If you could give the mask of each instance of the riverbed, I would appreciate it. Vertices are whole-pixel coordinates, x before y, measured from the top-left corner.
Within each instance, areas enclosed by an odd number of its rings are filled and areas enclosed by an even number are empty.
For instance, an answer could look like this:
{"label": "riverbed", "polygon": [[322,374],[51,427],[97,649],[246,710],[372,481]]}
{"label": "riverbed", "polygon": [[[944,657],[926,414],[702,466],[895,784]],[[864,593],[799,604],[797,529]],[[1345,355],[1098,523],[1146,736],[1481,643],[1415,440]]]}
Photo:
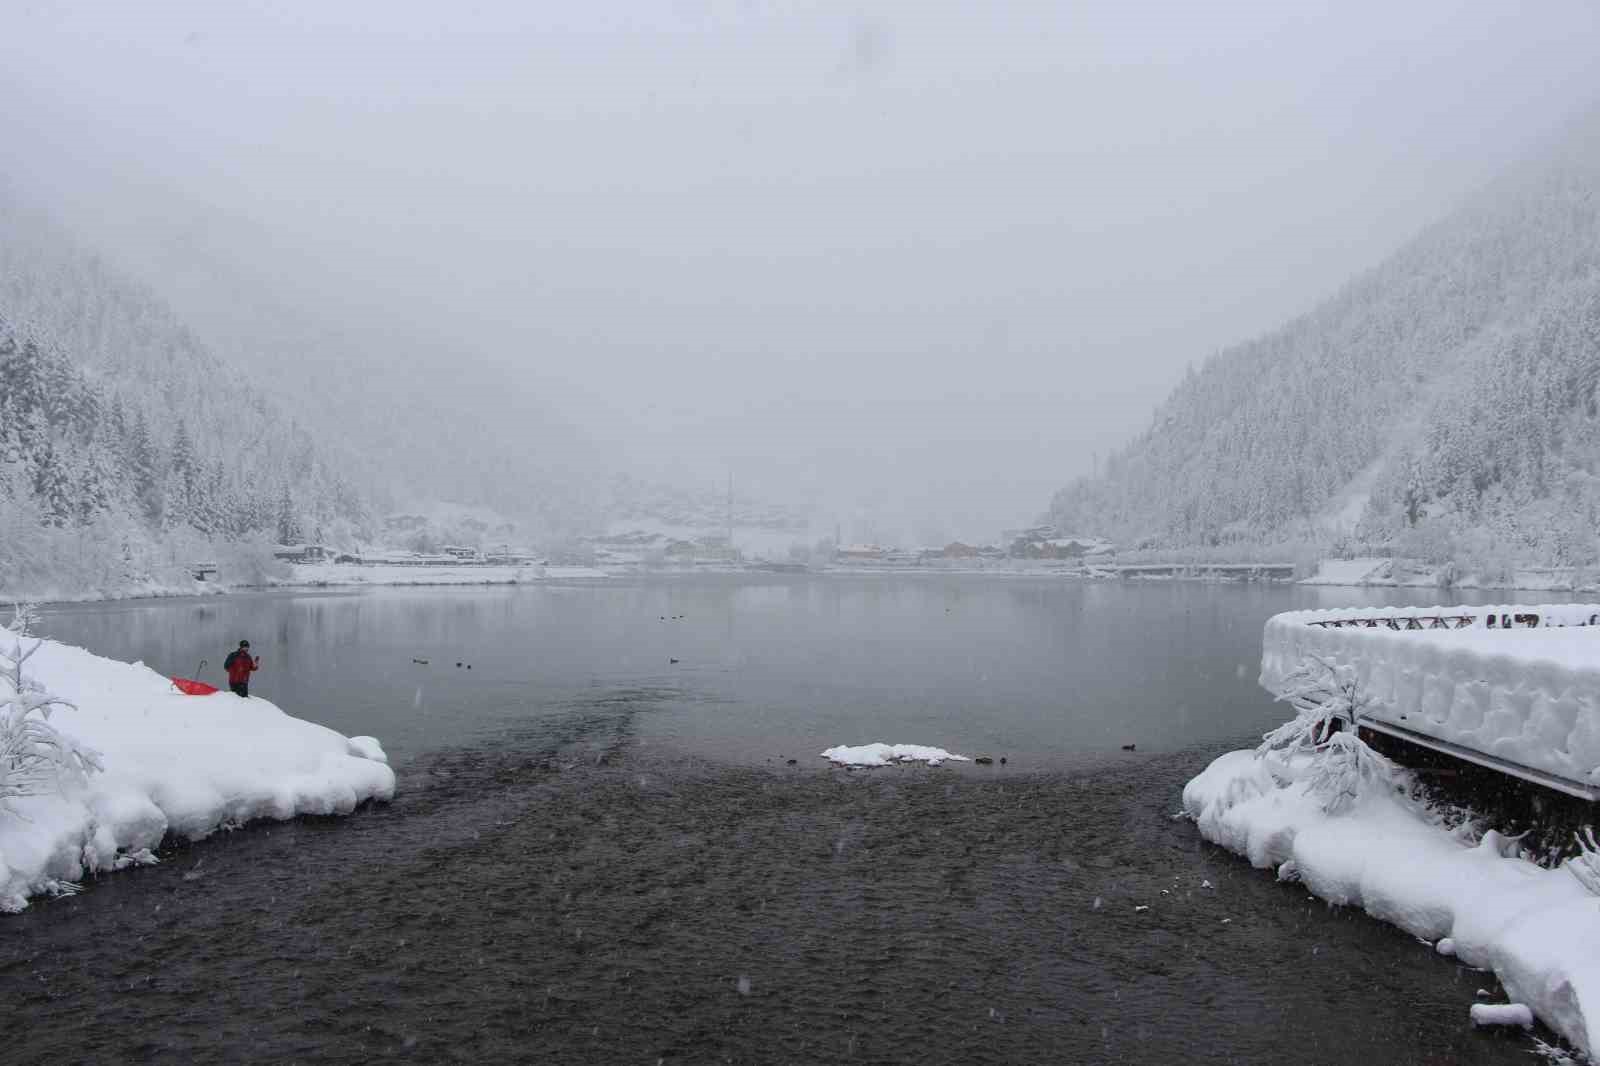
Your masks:
{"label": "riverbed", "polygon": [[[0,991],[21,1026],[0,1057],[190,1061],[357,1061],[404,1056],[420,1061],[1525,1062],[1526,1040],[1473,1032],[1466,1009],[1493,981],[1358,913],[1329,908],[1206,844],[1173,814],[1185,779],[1283,716],[1254,682],[1262,620],[1290,607],[1428,600],[1411,593],[1274,587],[929,577],[664,580],[554,588],[288,593],[53,609],[42,627],[52,636],[184,675],[246,636],[264,661],[256,690],[303,717],[385,740],[401,777],[397,801],[344,819],[258,826],[166,852],[161,867],[110,876],[4,921]],[[930,744],[1008,762],[845,772],[816,757],[825,746],[874,740]]]}

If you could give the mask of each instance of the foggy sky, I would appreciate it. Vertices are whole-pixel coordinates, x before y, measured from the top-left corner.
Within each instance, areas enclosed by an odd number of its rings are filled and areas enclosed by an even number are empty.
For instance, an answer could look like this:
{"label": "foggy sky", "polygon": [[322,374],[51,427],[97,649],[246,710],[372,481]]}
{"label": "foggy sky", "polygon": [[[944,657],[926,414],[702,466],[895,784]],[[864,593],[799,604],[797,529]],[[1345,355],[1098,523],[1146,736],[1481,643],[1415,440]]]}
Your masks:
{"label": "foggy sky", "polygon": [[748,491],[817,508],[820,523],[912,540],[984,535],[1035,516],[1054,489],[1136,433],[1187,365],[1309,309],[1595,100],[1600,21],[1591,3],[1068,4],[488,3],[0,3],[0,167],[186,310],[226,316],[249,294],[356,332],[379,327],[517,384],[486,403],[535,396],[639,473],[715,487],[730,469]]}

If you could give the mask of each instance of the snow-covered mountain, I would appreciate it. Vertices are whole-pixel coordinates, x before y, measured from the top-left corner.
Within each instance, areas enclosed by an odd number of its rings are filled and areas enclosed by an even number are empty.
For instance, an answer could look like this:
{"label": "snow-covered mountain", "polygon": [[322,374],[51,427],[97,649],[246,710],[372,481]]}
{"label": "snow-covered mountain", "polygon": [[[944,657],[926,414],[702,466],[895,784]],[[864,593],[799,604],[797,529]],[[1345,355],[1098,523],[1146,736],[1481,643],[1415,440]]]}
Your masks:
{"label": "snow-covered mountain", "polygon": [[1124,543],[1166,548],[1300,541],[1380,547],[1439,562],[1476,555],[1583,566],[1600,560],[1595,521],[1600,502],[1600,431],[1596,387],[1600,380],[1600,113],[1572,127],[1560,142],[1516,168],[1315,309],[1266,335],[1220,352],[1192,371],[1157,411],[1152,426],[1109,461],[1101,477],[1080,480],[1057,493],[1050,511],[1059,525],[1094,530]]}
{"label": "snow-covered mountain", "polygon": [[[83,250],[47,218],[0,195],[0,378],[0,431],[13,494],[51,479],[47,464],[61,465],[65,483],[38,499],[56,524],[103,509],[80,483],[86,466],[110,463],[118,490],[137,499],[135,511],[154,523],[234,534],[272,525],[260,517],[289,497],[288,524],[334,536],[335,526],[358,527],[367,522],[369,469],[352,454],[329,448],[259,386],[251,371],[219,360],[157,296]],[[107,451],[103,460],[90,456],[96,447]]]}
{"label": "snow-covered mountain", "polygon": [[[183,584],[190,562],[214,558],[228,545],[254,542],[263,560],[272,541],[313,540],[338,546],[558,545],[624,528],[673,537],[724,530],[729,505],[724,493],[687,490],[608,473],[591,448],[561,447],[546,459],[521,436],[537,413],[484,403],[485,389],[425,367],[412,370],[419,380],[370,386],[383,369],[340,354],[371,352],[293,318],[248,311],[209,324],[210,343],[163,297],[84,247],[58,222],[0,187],[0,545],[0,591],[72,596]],[[805,520],[788,510],[741,497],[734,499],[734,526],[767,546],[805,540]]]}

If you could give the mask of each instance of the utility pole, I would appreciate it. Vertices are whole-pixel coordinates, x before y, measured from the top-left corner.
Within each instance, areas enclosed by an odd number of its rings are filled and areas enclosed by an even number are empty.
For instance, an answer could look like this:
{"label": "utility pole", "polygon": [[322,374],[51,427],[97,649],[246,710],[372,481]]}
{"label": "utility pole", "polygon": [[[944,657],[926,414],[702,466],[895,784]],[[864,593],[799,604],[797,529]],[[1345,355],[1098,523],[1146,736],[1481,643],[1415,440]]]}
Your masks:
{"label": "utility pole", "polygon": [[730,467],[728,474],[727,505],[727,545],[730,561],[733,554],[733,475]]}

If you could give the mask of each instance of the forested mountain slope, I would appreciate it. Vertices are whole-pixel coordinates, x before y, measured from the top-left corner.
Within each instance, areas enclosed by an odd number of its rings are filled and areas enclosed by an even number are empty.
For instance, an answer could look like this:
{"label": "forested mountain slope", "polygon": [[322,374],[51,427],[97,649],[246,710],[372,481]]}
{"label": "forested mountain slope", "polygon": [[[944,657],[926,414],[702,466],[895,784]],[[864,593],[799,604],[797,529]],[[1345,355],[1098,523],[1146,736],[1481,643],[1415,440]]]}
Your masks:
{"label": "forested mountain slope", "polygon": [[[1597,362],[1596,303],[1600,272],[1600,117],[1591,117],[1540,158],[1521,166],[1316,309],[1265,336],[1219,353],[1187,376],[1157,412],[1150,428],[1108,463],[1103,477],[1078,481],[1056,494],[1051,511],[1061,526],[1110,534],[1123,543],[1173,548],[1302,538],[1326,543],[1343,537],[1443,557],[1471,539],[1481,548],[1488,538],[1525,559],[1592,562],[1595,537],[1567,517],[1579,505],[1592,508],[1587,479],[1600,459],[1600,432],[1593,395]],[[1332,513],[1351,484],[1371,489],[1365,504],[1343,509],[1346,521]],[[1582,535],[1551,528],[1556,517]]]}
{"label": "forested mountain slope", "polygon": [[[237,498],[290,495],[297,526],[322,527],[330,538],[338,525],[358,526],[368,518],[349,455],[329,456],[295,418],[265,396],[247,370],[227,365],[210,353],[158,298],[81,250],[48,220],[0,197],[0,345],[9,345],[14,366],[0,385],[0,401],[12,405],[0,428],[12,437],[11,452],[29,443],[19,461],[35,462],[37,441],[21,440],[40,403],[52,404],[49,422],[60,446],[70,449],[83,434],[60,436],[63,418],[73,418],[81,431],[101,415],[120,410],[131,424],[144,420],[159,481],[190,460]],[[200,520],[201,506],[192,509],[169,492],[158,491],[145,500],[146,515],[170,525]],[[52,392],[76,380],[74,404],[64,404]],[[30,394],[38,373],[57,383]],[[87,413],[73,408],[88,402]]]}
{"label": "forested mountain slope", "polygon": [[185,562],[214,555],[217,543],[313,538],[337,541],[371,535],[372,494],[294,420],[262,395],[245,372],[222,364],[157,300],[10,203],[0,202],[0,579],[0,589],[79,594],[165,580]]}
{"label": "forested mountain slope", "polygon": [[[604,529],[611,520],[679,519],[690,494],[620,475],[605,477],[591,450],[568,441],[544,459],[531,442],[561,440],[566,428],[550,423],[542,439],[530,427],[542,415],[452,369],[445,353],[412,371],[415,381],[385,380],[372,352],[345,360],[341,337],[260,302],[208,311],[224,359],[160,296],[80,246],[55,219],[8,194],[0,181],[0,593],[74,597],[187,585],[188,563],[223,557],[228,580],[248,580],[269,563],[272,543],[308,539],[344,547],[412,547],[446,542],[552,544]],[[715,492],[695,502],[720,527],[724,504]]]}

